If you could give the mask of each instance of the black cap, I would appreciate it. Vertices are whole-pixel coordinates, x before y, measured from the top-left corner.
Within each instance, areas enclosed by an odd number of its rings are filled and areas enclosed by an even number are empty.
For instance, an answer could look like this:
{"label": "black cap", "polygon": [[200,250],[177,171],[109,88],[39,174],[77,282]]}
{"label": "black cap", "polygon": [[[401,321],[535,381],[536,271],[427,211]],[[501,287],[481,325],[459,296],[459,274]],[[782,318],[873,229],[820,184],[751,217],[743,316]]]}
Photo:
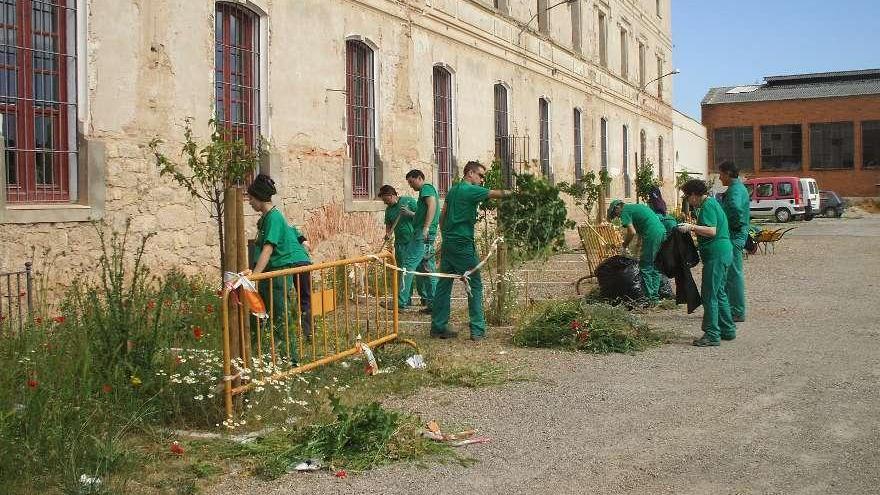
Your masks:
{"label": "black cap", "polygon": [[267,175],[263,174],[258,174],[247,190],[248,194],[263,202],[267,202],[271,200],[272,195],[276,194],[277,190],[276,190],[274,181]]}

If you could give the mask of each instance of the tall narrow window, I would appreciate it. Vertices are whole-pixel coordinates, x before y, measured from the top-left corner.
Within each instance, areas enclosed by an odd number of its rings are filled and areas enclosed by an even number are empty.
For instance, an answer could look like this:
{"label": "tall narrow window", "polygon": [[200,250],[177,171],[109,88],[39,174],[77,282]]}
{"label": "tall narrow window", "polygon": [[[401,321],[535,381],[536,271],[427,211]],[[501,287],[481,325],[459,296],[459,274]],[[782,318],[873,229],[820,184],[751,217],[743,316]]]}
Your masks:
{"label": "tall narrow window", "polygon": [[577,53],[582,53],[582,21],[581,2],[578,0],[570,4],[572,25],[572,48]]}
{"label": "tall narrow window", "polygon": [[538,25],[540,33],[548,34],[550,30],[550,25],[548,7],[548,0],[537,0],[537,9]]}
{"label": "tall narrow window", "polygon": [[664,141],[662,136],[658,136],[658,179],[663,180],[664,178]]}
{"label": "tall narrow window", "polygon": [[630,176],[628,166],[628,126],[624,125],[622,128],[622,166],[624,186],[624,193],[627,198],[631,196],[631,191]]}
{"label": "tall narrow window", "polygon": [[583,176],[583,147],[582,124],[582,113],[580,109],[574,107],[573,116],[573,122],[574,134],[573,138],[574,142],[574,169],[575,181],[580,180]]}
{"label": "tall narrow window", "polygon": [[646,47],[644,43],[640,41],[638,47],[638,69],[639,87],[644,89],[646,82]]}
{"label": "tall narrow window", "polygon": [[232,3],[218,3],[216,7],[215,25],[215,97],[217,122],[232,138],[241,139],[249,146],[257,146],[260,134],[259,59],[260,55],[259,42],[258,15],[246,8]]}
{"label": "tall narrow window", "polygon": [[452,126],[452,80],[451,73],[443,67],[435,66],[433,70],[434,118],[434,149],[438,178],[438,192],[444,194],[448,191],[452,180],[453,159]]}
{"label": "tall narrow window", "polygon": [[662,76],[664,75],[663,61],[661,57],[657,56],[656,62],[657,66],[657,95],[659,100],[663,101],[664,91],[664,81]]}
{"label": "tall narrow window", "polygon": [[547,179],[552,181],[552,173],[550,159],[550,126],[549,101],[545,98],[539,98],[539,130],[540,160],[541,169],[542,173]]}
{"label": "tall narrow window", "polygon": [[621,29],[620,34],[620,59],[621,63],[620,72],[622,78],[627,79],[629,74],[628,73],[629,66],[628,53],[628,35],[627,30]]}
{"label": "tall narrow window", "polygon": [[873,121],[862,121],[862,139],[863,161],[863,168],[880,168],[880,120]]}
{"label": "tall narrow window", "polygon": [[499,83],[494,86],[494,120],[495,142],[495,156],[501,166],[502,178],[506,187],[512,187],[512,170],[509,129],[508,94],[507,89],[503,84]]}
{"label": "tall narrow window", "polygon": [[1,0],[0,5],[0,107],[5,145],[5,172],[7,203],[64,203],[76,198],[77,146],[76,123],[77,111],[76,88],[76,2],[72,0],[41,1],[37,0]]}
{"label": "tall narrow window", "polygon": [[656,7],[655,9],[657,17],[662,17],[662,0],[656,0]]}
{"label": "tall narrow window", "polygon": [[601,66],[607,68],[608,66],[607,39],[607,17],[603,12],[599,12],[597,25],[598,46],[599,62]]}
{"label": "tall narrow window", "polygon": [[346,102],[347,138],[351,160],[352,186],[352,197],[366,199],[374,197],[376,179],[375,160],[376,141],[375,126],[374,67],[372,49],[363,42],[349,39],[346,43]]}
{"label": "tall narrow window", "polygon": [[640,130],[640,148],[639,165],[644,166],[646,162],[647,158],[646,159],[647,153],[647,144],[646,133],[644,129]]}
{"label": "tall narrow window", "polygon": [[[608,170],[608,132],[607,119],[603,118],[600,121],[600,143],[601,153],[600,157],[601,161],[601,171],[607,174]],[[606,196],[610,195],[610,184],[606,184],[605,191]]]}

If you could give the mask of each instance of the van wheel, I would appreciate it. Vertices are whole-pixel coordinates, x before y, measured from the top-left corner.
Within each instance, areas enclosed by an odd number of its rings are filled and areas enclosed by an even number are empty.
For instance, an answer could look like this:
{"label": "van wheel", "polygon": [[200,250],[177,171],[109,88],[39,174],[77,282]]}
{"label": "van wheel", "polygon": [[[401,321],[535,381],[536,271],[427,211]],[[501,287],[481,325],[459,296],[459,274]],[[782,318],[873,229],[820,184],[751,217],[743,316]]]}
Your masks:
{"label": "van wheel", "polygon": [[792,216],[791,212],[785,208],[779,208],[775,211],[774,215],[777,221],[781,223],[786,223],[790,221]]}
{"label": "van wheel", "polygon": [[807,221],[811,221],[814,217],[815,216],[812,214],[807,215],[806,213],[803,217],[803,220]]}
{"label": "van wheel", "polygon": [[829,218],[838,217],[839,217],[837,210],[833,207],[828,207],[824,209],[824,216]]}

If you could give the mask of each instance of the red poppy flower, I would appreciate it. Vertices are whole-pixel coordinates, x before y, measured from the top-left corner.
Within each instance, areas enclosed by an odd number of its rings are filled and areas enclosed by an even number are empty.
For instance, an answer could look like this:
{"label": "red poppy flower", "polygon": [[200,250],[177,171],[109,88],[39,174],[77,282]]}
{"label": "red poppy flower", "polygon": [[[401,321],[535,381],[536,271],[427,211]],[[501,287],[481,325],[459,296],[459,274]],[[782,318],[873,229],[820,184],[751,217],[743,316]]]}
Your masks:
{"label": "red poppy flower", "polygon": [[42,317],[37,317],[36,316],[35,321],[38,324],[42,324],[42,320],[43,321]]}
{"label": "red poppy flower", "polygon": [[112,389],[111,385],[105,383],[105,384],[102,385],[102,392],[106,394],[109,394],[112,390]]}
{"label": "red poppy flower", "polygon": [[581,323],[577,320],[575,320],[571,322],[570,327],[572,330],[576,331],[580,329],[581,327]]}
{"label": "red poppy flower", "polygon": [[209,304],[205,306],[205,312],[210,314],[214,312],[214,306]]}
{"label": "red poppy flower", "polygon": [[176,364],[182,364],[182,358],[178,355],[177,357],[176,355],[174,359],[175,363]]}
{"label": "red poppy flower", "polygon": [[199,340],[203,337],[203,333],[202,329],[198,326],[194,326],[192,330],[194,338],[197,340]]}
{"label": "red poppy flower", "polygon": [[178,441],[173,441],[170,447],[170,451],[174,454],[179,456],[183,455],[185,451],[184,448],[180,445]]}
{"label": "red poppy flower", "polygon": [[155,301],[151,300],[147,302],[147,309],[154,309],[156,305]]}
{"label": "red poppy flower", "polygon": [[65,321],[65,317],[63,316],[56,316],[52,318],[55,323],[62,323]]}
{"label": "red poppy flower", "polygon": [[336,472],[335,475],[338,478],[343,479],[347,477],[347,473],[344,469]]}
{"label": "red poppy flower", "polygon": [[27,384],[28,387],[32,389],[36,389],[38,386],[38,382],[36,379],[32,378],[30,379],[28,379]]}

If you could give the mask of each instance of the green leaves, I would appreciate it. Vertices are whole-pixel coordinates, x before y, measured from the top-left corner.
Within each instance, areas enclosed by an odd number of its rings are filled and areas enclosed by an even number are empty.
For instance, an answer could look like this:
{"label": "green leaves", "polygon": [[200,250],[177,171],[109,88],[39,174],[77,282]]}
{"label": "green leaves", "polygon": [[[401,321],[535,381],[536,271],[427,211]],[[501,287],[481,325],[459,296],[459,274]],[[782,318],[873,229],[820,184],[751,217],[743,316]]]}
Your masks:
{"label": "green leaves", "polygon": [[575,204],[581,207],[588,217],[591,216],[593,208],[599,199],[602,190],[610,184],[611,179],[606,170],[601,170],[597,172],[590,170],[577,181],[573,183],[561,182],[558,185],[559,190],[569,195],[573,198]]}
{"label": "green leaves", "polygon": [[636,193],[637,197],[647,202],[649,198],[649,194],[652,189],[656,187],[660,187],[662,184],[660,180],[654,177],[654,169],[653,164],[650,159],[646,159],[641,165],[637,167],[636,176]]}
{"label": "green leaves", "polygon": [[516,174],[517,189],[513,195],[500,202],[498,209],[498,223],[512,256],[522,261],[532,259],[546,257],[554,251],[564,246],[564,233],[566,228],[573,228],[574,223],[567,219],[567,209],[565,203],[559,196],[560,190],[543,179],[529,174]]}

